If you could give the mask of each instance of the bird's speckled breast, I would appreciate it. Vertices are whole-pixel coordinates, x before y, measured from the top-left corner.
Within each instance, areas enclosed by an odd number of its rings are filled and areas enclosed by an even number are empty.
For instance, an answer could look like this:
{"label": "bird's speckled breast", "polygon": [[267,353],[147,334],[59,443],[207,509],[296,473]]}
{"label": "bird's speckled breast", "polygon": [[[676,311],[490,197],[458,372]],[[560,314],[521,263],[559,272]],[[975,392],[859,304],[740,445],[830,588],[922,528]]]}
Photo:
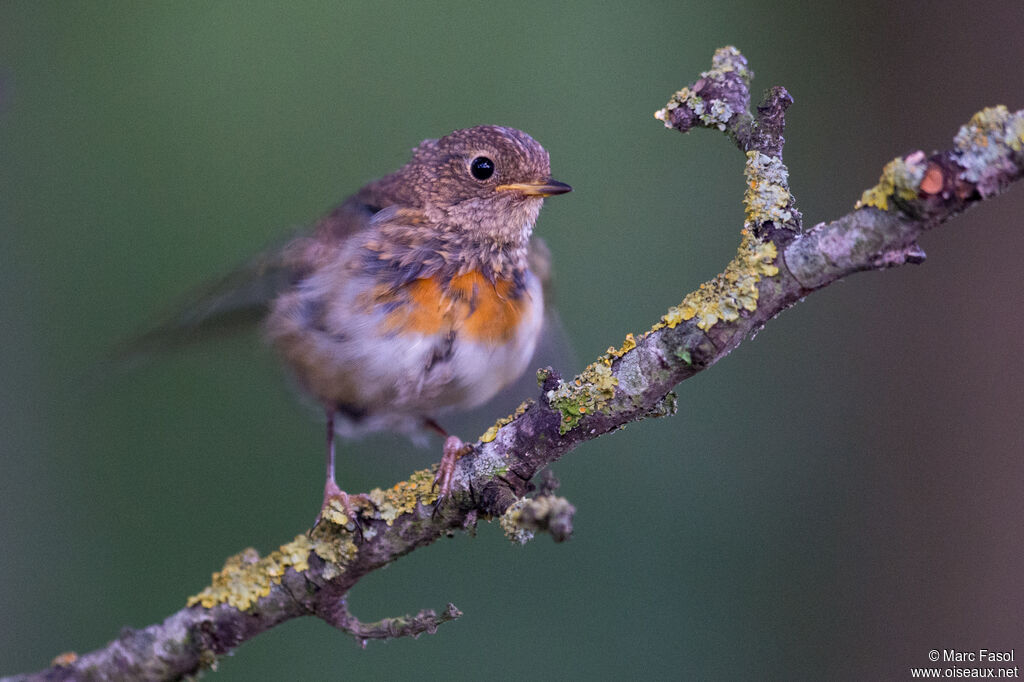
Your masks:
{"label": "bird's speckled breast", "polygon": [[447,278],[438,275],[416,279],[399,288],[383,287],[375,292],[371,305],[380,307],[384,314],[380,329],[385,334],[415,333],[428,335],[453,333],[466,341],[488,344],[498,344],[512,342],[525,318],[529,317],[530,307],[540,304],[527,292],[525,274],[519,271],[511,278],[489,280],[482,272],[474,270]]}

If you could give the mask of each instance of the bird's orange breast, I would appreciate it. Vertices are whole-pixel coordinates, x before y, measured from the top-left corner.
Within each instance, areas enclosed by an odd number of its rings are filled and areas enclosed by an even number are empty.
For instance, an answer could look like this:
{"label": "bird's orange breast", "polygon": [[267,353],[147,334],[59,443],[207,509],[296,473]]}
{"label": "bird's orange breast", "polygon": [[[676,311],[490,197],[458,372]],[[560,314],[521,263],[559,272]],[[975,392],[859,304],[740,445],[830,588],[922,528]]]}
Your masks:
{"label": "bird's orange breast", "polygon": [[494,344],[508,342],[514,337],[530,306],[534,304],[521,282],[514,279],[498,279],[493,282],[477,270],[446,279],[436,276],[417,279],[397,289],[377,293],[376,302],[387,310],[382,327],[384,333],[456,334],[469,340]]}

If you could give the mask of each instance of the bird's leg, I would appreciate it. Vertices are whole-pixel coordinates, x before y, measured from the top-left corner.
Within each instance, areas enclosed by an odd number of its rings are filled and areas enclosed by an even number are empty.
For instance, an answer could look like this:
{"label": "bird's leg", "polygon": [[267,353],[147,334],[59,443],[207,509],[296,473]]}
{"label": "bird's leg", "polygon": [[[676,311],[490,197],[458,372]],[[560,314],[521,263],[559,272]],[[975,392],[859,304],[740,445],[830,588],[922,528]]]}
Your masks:
{"label": "bird's leg", "polygon": [[425,425],[445,438],[443,449],[443,455],[433,484],[438,490],[438,502],[444,500],[450,492],[452,479],[456,463],[458,459],[472,451],[472,446],[464,443],[456,436],[450,434],[433,419],[425,419]]}
{"label": "bird's leg", "polygon": [[339,487],[336,482],[335,469],[335,411],[332,409],[328,409],[326,423],[326,475],[324,493],[324,507],[330,499],[348,496]]}
{"label": "bird's leg", "polygon": [[434,483],[438,490],[438,499],[443,500],[449,495],[452,479],[458,459],[472,451],[472,446],[464,443],[456,436],[450,435],[446,438],[443,448],[443,454]]}
{"label": "bird's leg", "polygon": [[326,432],[326,473],[322,506],[313,527],[317,526],[323,518],[324,514],[332,500],[338,500],[341,504],[347,518],[355,523],[356,518],[351,505],[348,494],[337,485],[335,474],[335,424],[336,410],[329,406],[326,410],[327,419]]}

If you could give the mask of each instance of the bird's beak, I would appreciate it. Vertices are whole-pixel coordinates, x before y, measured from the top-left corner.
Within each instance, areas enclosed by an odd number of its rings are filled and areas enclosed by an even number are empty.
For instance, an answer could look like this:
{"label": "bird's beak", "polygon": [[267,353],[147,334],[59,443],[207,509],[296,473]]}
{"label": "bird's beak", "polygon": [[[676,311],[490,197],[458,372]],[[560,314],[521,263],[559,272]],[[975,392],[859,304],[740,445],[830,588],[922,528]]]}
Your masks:
{"label": "bird's beak", "polygon": [[544,197],[562,194],[572,191],[572,187],[567,184],[550,179],[542,182],[515,183],[499,185],[494,188],[499,191],[516,191],[526,196]]}

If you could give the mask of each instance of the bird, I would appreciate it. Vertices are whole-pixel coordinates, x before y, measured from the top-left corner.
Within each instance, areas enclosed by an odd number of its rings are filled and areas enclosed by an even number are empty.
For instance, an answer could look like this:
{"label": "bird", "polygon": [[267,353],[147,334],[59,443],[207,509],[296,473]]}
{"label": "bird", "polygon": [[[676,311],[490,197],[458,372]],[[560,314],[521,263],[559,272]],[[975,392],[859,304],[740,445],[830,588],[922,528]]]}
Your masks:
{"label": "bird", "polygon": [[478,407],[524,373],[540,337],[545,306],[543,281],[549,271],[548,251],[532,234],[544,198],[571,192],[571,186],[552,178],[548,152],[528,134],[510,127],[482,125],[421,142],[403,167],[362,187],[307,230],[252,259],[248,264],[204,291],[170,321],[142,338],[154,339],[172,331],[193,330],[264,312],[263,333],[300,389],[322,407],[326,420],[326,472],[319,521],[331,502],[337,499],[349,520],[355,519],[348,494],[337,484],[335,436],[385,430],[410,433],[433,431],[444,437],[443,456],[434,481],[440,501],[450,495],[455,462],[470,449],[457,436],[447,433],[438,420],[446,413]]}

